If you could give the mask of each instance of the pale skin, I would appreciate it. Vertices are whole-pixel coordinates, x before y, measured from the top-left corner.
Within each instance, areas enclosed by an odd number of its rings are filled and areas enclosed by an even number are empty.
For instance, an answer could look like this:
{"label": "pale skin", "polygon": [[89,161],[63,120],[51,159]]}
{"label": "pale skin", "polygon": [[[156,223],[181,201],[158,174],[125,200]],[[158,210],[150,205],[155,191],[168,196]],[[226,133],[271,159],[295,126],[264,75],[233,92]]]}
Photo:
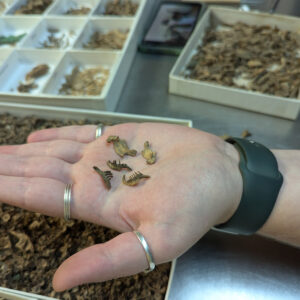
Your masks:
{"label": "pale skin", "polygon": [[293,246],[300,247],[300,169],[300,150],[272,150],[277,160],[280,171],[284,177],[284,181],[280,191],[274,208],[269,218],[262,228],[257,232],[260,234]]}
{"label": "pale skin", "polygon": [[[212,226],[224,222],[230,218],[238,206],[242,192],[242,178],[238,167],[239,156],[235,148],[218,137],[202,131],[175,125],[152,123],[129,123],[105,128],[103,136],[95,140],[96,125],[75,126],[44,130],[33,133],[28,137],[28,143],[22,146],[0,146],[0,201],[51,216],[63,216],[63,196],[66,183],[73,183],[71,209],[71,217],[112,228],[120,232],[118,236],[110,241],[87,248],[68,258],[57,270],[53,279],[53,286],[56,291],[62,291],[85,283],[98,282],[139,273],[148,267],[144,250],[132,230],[138,230],[144,235],[151,249],[156,264],[167,262],[181,255],[200,239]],[[300,217],[300,201],[297,201],[300,190],[293,182],[299,182],[300,158],[299,151],[274,150],[280,169],[286,178],[274,210],[270,218],[261,230],[261,234],[295,245],[300,245]],[[107,190],[99,176],[93,169],[94,164],[104,170],[108,170],[107,161],[120,159],[115,153],[111,144],[105,143],[109,135],[117,135],[126,140],[131,149],[136,149],[139,154],[135,157],[127,156],[121,160],[135,170],[151,176],[136,187],[122,185],[122,174],[130,174],[125,171],[119,173],[113,171],[114,177],[111,182],[112,190]],[[144,143],[148,139],[152,149],[157,152],[157,162],[153,165],[147,165],[141,154]]]}

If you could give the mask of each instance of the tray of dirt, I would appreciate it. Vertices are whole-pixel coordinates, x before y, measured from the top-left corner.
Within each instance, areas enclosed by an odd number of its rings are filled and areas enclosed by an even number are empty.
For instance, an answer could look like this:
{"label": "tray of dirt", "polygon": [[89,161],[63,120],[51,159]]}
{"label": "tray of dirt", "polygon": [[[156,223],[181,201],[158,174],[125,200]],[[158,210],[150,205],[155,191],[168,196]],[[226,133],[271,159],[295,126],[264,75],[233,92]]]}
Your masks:
{"label": "tray of dirt", "polygon": [[[27,211],[4,204],[0,204],[0,280],[1,284],[0,291],[0,299],[103,299],[167,299],[167,289],[172,277],[172,271],[176,262],[159,265],[154,271],[147,274],[143,273],[128,277],[101,283],[85,285],[74,288],[66,292],[56,293],[52,288],[51,283],[52,277],[56,269],[63,260],[82,249],[91,245],[104,242],[116,236],[118,233],[105,227],[97,226],[86,222],[73,220],[66,222],[61,218],[48,217],[40,214]],[[27,105],[7,103],[0,103],[0,144],[19,144],[24,143],[29,133],[38,129],[77,124],[97,124],[101,122],[108,125],[127,122],[162,122],[192,127],[192,122],[188,120],[166,118],[88,110],[34,105]],[[80,231],[80,238],[77,237]]]}
{"label": "tray of dirt", "polygon": [[[43,60],[43,64],[47,64],[48,51],[60,52],[54,65],[48,66],[47,83],[39,88],[8,89],[4,88],[0,91],[0,101],[25,104],[33,104],[114,111],[117,105],[139,43],[142,38],[147,17],[151,10],[151,1],[143,0],[96,0],[90,1],[74,0],[70,1],[62,0],[18,0],[14,1],[2,0],[0,4],[0,83],[17,79],[14,72],[19,74],[23,72],[23,64],[16,64],[16,56],[20,57],[24,53],[31,51],[35,53],[31,60],[33,68],[40,67],[40,61]],[[102,88],[91,88],[87,93],[83,85],[73,93],[66,93],[61,88],[61,82],[56,80],[57,77],[63,78],[66,85],[73,85],[69,82],[76,77],[69,69],[61,69],[71,57],[76,57],[79,64],[75,67],[79,76],[88,78],[88,84],[92,86],[99,86],[99,78],[104,76],[105,80],[101,84]],[[109,74],[103,75],[103,62],[106,58],[108,60]],[[99,72],[85,72],[91,63],[91,56],[94,70],[99,70]],[[33,81],[28,81],[24,85],[32,87]],[[53,82],[57,82],[60,86],[53,86]],[[14,85],[20,85],[17,80]],[[84,64],[86,57],[88,64]],[[51,87],[47,86],[48,81]],[[13,64],[14,68],[9,67]]]}
{"label": "tray of dirt", "polygon": [[244,12],[234,9],[210,6],[200,21],[169,75],[169,92],[197,99],[235,107],[252,111],[295,120],[299,112],[300,102],[300,18],[256,12]]}

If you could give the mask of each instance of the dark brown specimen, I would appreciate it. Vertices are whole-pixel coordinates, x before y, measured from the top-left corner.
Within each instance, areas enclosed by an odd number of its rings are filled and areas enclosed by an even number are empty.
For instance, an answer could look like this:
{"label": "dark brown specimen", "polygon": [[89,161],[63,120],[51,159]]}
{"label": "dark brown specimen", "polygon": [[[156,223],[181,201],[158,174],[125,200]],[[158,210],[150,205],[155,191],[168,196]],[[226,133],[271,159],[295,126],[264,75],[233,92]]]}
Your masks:
{"label": "dark brown specimen", "polygon": [[120,160],[118,163],[116,160],[110,161],[110,159],[107,163],[108,166],[112,169],[117,171],[121,171],[123,169],[127,169],[128,171],[132,171],[132,168],[131,168],[126,164],[121,163]]}
{"label": "dark brown specimen", "polygon": [[109,143],[113,143],[114,149],[117,154],[121,157],[123,157],[126,155],[132,156],[136,156],[137,152],[137,151],[133,149],[129,149],[129,148],[126,141],[121,139],[117,136],[110,136],[107,138],[107,142]]}
{"label": "dark brown specimen", "polygon": [[150,146],[149,142],[147,140],[144,144],[144,150],[142,151],[142,155],[146,160],[147,164],[154,164],[156,161],[156,152],[151,149]]}
{"label": "dark brown specimen", "polygon": [[110,182],[113,177],[113,173],[112,175],[111,171],[103,171],[96,166],[93,166],[93,169],[100,175],[103,180],[105,185],[108,188],[106,189],[111,189],[111,184]]}
{"label": "dark brown specimen", "polygon": [[145,175],[140,172],[135,172],[128,178],[130,179],[126,179],[126,177],[127,176],[123,175],[122,180],[123,184],[130,186],[135,186],[143,179],[147,179],[151,177],[149,175]]}

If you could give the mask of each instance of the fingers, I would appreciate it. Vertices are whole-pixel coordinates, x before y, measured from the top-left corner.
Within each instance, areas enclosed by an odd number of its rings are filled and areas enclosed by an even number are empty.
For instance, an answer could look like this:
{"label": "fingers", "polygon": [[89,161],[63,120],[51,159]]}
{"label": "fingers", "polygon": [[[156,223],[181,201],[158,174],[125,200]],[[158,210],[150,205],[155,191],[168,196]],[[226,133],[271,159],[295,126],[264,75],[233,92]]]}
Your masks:
{"label": "fingers", "polygon": [[0,174],[3,175],[21,177],[38,177],[49,178],[61,181],[65,183],[71,183],[71,165],[59,159],[51,157],[41,157],[37,156],[33,157],[15,156],[17,155],[2,154],[0,157]]}
{"label": "fingers", "polygon": [[63,216],[63,194],[64,196],[65,183],[53,179],[45,178],[30,178],[7,176],[0,175],[0,197],[1,201],[11,205],[20,207],[29,210],[37,212],[50,216]]}
{"label": "fingers", "polygon": [[132,275],[140,272],[148,268],[148,264],[144,250],[137,238],[133,232],[126,232],[105,243],[93,246],[85,249],[68,258],[58,269],[55,274],[53,280],[53,286],[56,291],[62,291],[85,283],[100,282],[120,277]]}
{"label": "fingers", "polygon": [[58,158],[70,163],[75,163],[81,158],[84,145],[80,143],[72,141],[64,140],[54,140],[56,141],[40,142],[35,143],[20,145],[9,145],[0,147],[0,154],[8,154],[24,156],[48,156]]}
{"label": "fingers", "polygon": [[[10,205],[20,207],[24,209],[44,214],[50,216],[64,217],[64,202],[66,183],[62,181],[50,178],[34,177],[19,177],[0,175],[0,202],[6,203]],[[99,216],[101,213],[102,203],[105,203],[106,199],[106,191],[102,186],[95,187],[94,181],[90,182],[76,182],[76,179],[71,186],[70,203],[70,217],[73,219],[79,219],[95,223],[101,223],[104,225],[112,225],[110,224],[105,224],[105,220],[102,220]],[[120,226],[115,226],[114,228],[123,230],[124,226],[123,224],[117,224]],[[71,176],[66,176],[68,182],[72,182]]]}
{"label": "fingers", "polygon": [[[88,143],[96,140],[96,131],[98,127],[97,125],[85,125],[83,126],[69,126],[57,128],[53,128],[40,130],[32,133],[28,136],[27,141],[29,143],[56,140],[69,140],[76,141],[82,143]],[[101,132],[98,132],[98,137],[105,135],[106,137],[109,135],[118,135],[124,138],[129,139],[133,137],[135,133],[137,127],[137,123],[125,123],[120,125],[108,126],[103,126]]]}
{"label": "fingers", "polygon": [[94,141],[96,136],[96,131],[97,125],[85,125],[83,126],[69,126],[58,128],[54,128],[46,129],[34,132],[29,135],[27,141],[29,143],[47,141],[59,139],[76,141],[82,143],[88,143]]}

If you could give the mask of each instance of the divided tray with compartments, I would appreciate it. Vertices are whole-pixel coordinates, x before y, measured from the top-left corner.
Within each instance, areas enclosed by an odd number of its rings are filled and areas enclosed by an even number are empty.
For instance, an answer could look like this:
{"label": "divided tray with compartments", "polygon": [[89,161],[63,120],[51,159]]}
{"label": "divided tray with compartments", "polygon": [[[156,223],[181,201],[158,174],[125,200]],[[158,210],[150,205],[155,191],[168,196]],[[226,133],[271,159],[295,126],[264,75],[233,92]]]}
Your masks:
{"label": "divided tray with compartments", "polygon": [[[43,4],[50,1],[50,5],[38,14],[15,14],[32,0],[0,0],[0,97],[0,101],[25,104],[31,104],[114,111],[117,104],[137,49],[138,44],[143,34],[147,15],[151,9],[151,1],[143,0],[129,0],[137,7],[134,15],[105,15],[107,5],[116,0],[93,0],[89,1],[77,0],[43,0]],[[96,39],[95,34],[103,35],[118,32],[123,34],[123,47],[117,47],[113,45],[109,48],[92,44],[92,48],[85,47],[91,40]],[[97,68],[98,73],[80,76],[82,83],[74,94],[72,90],[67,91],[61,87],[67,82],[74,79],[72,71],[82,71]],[[25,91],[19,86],[24,83],[33,83],[25,80],[26,74],[39,65],[48,65],[48,72],[34,80],[34,87]],[[104,78],[104,85],[94,90],[94,83],[100,78]],[[2,43],[1,38],[10,38],[20,37],[17,42]],[[74,14],[68,15],[68,11],[76,11],[80,9],[86,9],[79,15]],[[114,37],[108,36],[110,44]],[[102,73],[103,69],[108,74]],[[91,86],[90,90],[86,86]]]}
{"label": "divided tray with compartments", "polygon": [[[299,88],[299,96],[294,98],[290,98],[272,95],[228,86],[201,80],[190,79],[185,76],[188,64],[196,53],[198,47],[201,48],[202,42],[207,30],[211,28],[211,24],[235,24],[239,22],[245,23],[249,25],[256,25],[276,27],[280,29],[297,33],[300,35],[300,18],[292,17],[283,15],[279,15],[256,12],[244,12],[239,10],[222,7],[211,6],[202,17],[195,29],[189,41],[186,45],[171,71],[169,75],[169,93],[176,94],[196,99],[234,107],[285,118],[293,120],[297,118],[300,107],[300,85]],[[299,56],[294,59],[300,59]]]}
{"label": "divided tray with compartments", "polygon": [[[48,106],[48,107],[37,105],[26,105],[15,103],[6,103],[2,102],[0,105],[0,115],[6,114],[10,114],[17,117],[26,117],[35,116],[40,119],[55,120],[86,120],[92,122],[122,123],[129,122],[158,122],[181,125],[181,126],[192,127],[192,121],[183,119],[165,118],[121,113],[117,113],[104,111],[95,111],[91,110]],[[1,281],[0,283],[0,299],[18,300],[23,299],[21,300],[56,299],[50,297],[42,296],[35,293],[28,293],[18,290],[10,289],[1,287]],[[173,260],[171,268],[168,278],[168,288],[170,284],[176,260]],[[165,298],[166,300],[168,297],[168,289]],[[32,291],[31,288],[26,287],[28,291]],[[4,261],[2,261],[2,266],[5,268]],[[130,292],[134,291],[130,285]],[[147,290],[147,284],[145,288]]]}

